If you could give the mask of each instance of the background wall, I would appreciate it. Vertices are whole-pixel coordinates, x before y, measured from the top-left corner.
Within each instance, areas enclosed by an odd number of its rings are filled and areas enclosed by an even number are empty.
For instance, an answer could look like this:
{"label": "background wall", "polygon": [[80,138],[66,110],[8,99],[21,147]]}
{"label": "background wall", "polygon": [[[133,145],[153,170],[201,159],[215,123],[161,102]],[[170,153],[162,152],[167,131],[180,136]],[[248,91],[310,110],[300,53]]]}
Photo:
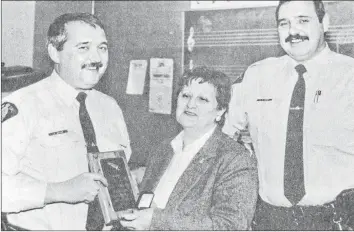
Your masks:
{"label": "background wall", "polygon": [[29,2],[21,1],[1,1],[2,21],[1,27],[2,33],[2,42],[1,46],[2,48],[1,59],[3,63],[4,61],[6,66],[21,65],[28,66],[32,67],[33,59],[33,44],[35,10],[35,1],[27,1]]}
{"label": "background wall", "polygon": [[34,45],[31,47],[34,47],[33,56],[33,67],[44,71],[48,76],[52,70],[52,64],[49,57],[47,53],[46,44],[46,37],[49,26],[55,18],[62,14],[66,13],[75,12],[86,12],[91,13],[92,9],[92,1],[35,1],[35,16],[34,39]]}
{"label": "background wall", "polygon": [[110,61],[108,71],[97,88],[117,99],[118,103],[122,107],[132,143],[133,153],[130,162],[132,166],[137,165],[144,165],[147,158],[148,151],[158,144],[164,139],[177,134],[179,127],[174,118],[174,111],[169,115],[157,114],[149,113],[148,109],[149,93],[149,73],[147,72],[145,87],[143,95],[125,95],[130,60],[135,59],[144,59],[148,60],[153,57],[160,58],[172,58],[174,61],[174,88],[178,77],[182,74],[183,36],[183,11],[190,8],[189,2],[169,1],[156,2],[144,1],[95,1],[95,13],[105,24],[108,37],[110,52]]}

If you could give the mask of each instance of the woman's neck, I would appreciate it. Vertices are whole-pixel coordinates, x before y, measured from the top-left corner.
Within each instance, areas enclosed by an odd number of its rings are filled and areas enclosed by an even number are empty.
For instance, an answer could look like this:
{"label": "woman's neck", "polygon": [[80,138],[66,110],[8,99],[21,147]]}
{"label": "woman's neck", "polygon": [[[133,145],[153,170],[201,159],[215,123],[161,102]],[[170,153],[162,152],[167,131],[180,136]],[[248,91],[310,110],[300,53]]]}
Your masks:
{"label": "woman's neck", "polygon": [[212,126],[204,129],[204,130],[193,128],[186,128],[184,129],[183,142],[183,147],[185,147],[191,144],[195,141],[202,137],[204,135],[213,128],[214,128],[215,125]]}

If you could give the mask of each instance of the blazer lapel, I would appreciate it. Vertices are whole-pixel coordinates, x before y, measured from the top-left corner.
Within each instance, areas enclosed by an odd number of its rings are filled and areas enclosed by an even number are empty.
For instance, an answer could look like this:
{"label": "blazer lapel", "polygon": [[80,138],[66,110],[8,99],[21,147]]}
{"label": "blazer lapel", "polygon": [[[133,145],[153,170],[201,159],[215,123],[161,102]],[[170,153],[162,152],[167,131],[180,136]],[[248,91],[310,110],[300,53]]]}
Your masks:
{"label": "blazer lapel", "polygon": [[162,176],[165,172],[174,154],[171,146],[169,142],[165,148],[161,151],[158,157],[158,161],[154,163],[154,166],[151,173],[147,179],[142,184],[142,188],[140,188],[144,191],[154,191]]}
{"label": "blazer lapel", "polygon": [[195,156],[187,168],[178,181],[170,197],[166,207],[169,205],[179,205],[180,203],[185,197],[188,193],[198,182],[200,178],[204,176],[204,174],[213,163],[214,159],[217,155],[216,152],[218,145],[218,141],[220,138],[222,131],[217,127],[212,135],[206,142],[199,152]]}

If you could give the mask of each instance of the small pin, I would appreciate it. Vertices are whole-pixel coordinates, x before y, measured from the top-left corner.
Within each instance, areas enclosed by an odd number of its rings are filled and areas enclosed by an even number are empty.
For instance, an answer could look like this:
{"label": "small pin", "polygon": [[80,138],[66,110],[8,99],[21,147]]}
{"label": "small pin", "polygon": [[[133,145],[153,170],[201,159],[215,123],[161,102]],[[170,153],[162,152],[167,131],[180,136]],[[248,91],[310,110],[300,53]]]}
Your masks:
{"label": "small pin", "polygon": [[202,158],[199,162],[201,165],[204,161],[204,158]]}
{"label": "small pin", "polygon": [[60,131],[52,132],[47,135],[51,136],[61,134],[67,133],[69,131],[67,130],[62,130]]}
{"label": "small pin", "polygon": [[297,107],[290,107],[290,110],[303,110],[303,107],[295,106]]}
{"label": "small pin", "polygon": [[315,93],[314,99],[314,103],[318,103],[319,98],[321,95],[321,90],[317,90]]}

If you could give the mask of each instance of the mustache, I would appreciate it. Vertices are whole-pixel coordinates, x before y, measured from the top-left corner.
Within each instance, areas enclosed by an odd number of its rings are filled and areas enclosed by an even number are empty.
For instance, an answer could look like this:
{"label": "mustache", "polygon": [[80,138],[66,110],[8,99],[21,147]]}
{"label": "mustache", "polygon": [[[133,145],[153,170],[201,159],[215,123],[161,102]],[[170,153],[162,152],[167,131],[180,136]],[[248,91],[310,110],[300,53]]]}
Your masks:
{"label": "mustache", "polygon": [[90,62],[92,63],[83,64],[81,67],[82,69],[87,68],[95,67],[96,69],[100,69],[98,68],[103,67],[103,64],[100,62]]}
{"label": "mustache", "polygon": [[293,39],[310,40],[309,39],[309,37],[307,36],[302,36],[298,34],[294,35],[289,35],[285,40],[285,42],[289,42]]}

